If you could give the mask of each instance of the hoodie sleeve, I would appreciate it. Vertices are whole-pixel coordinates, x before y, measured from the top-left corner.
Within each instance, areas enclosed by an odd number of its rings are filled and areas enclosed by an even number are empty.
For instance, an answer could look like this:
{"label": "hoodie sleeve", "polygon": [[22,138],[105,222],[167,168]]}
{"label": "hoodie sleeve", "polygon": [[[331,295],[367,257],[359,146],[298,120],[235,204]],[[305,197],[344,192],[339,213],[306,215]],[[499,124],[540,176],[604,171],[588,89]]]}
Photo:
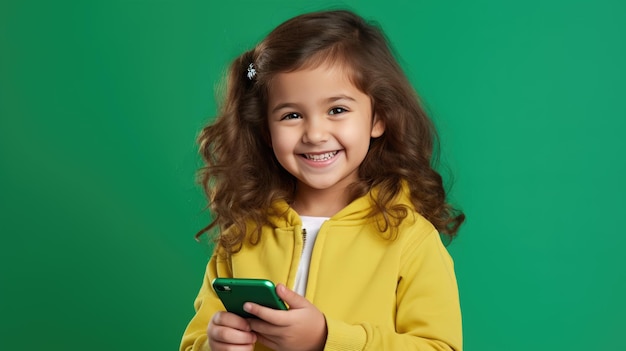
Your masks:
{"label": "hoodie sleeve", "polygon": [[421,241],[406,244],[402,257],[396,297],[397,305],[395,320],[395,330],[389,330],[378,325],[374,322],[352,325],[336,320],[327,319],[328,335],[324,351],[340,351],[409,350],[422,351],[447,350],[462,351],[462,335],[461,314],[456,279],[454,273],[452,259],[443,245],[437,232],[433,231]]}
{"label": "hoodie sleeve", "polygon": [[[200,290],[195,300],[194,304],[195,314],[189,323],[183,335],[180,346],[180,351],[206,351],[210,350],[208,345],[207,328],[210,320],[216,312],[224,310],[224,307],[211,286],[211,281],[218,276],[218,265],[217,254],[214,254],[207,265],[206,270]],[[220,272],[222,277],[227,275]]]}

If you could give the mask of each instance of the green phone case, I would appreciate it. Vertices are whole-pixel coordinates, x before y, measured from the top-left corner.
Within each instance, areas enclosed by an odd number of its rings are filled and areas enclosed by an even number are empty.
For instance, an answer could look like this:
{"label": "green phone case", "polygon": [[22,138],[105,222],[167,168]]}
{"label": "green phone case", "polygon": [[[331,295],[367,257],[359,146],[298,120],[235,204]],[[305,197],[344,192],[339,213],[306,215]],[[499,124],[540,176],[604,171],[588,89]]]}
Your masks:
{"label": "green phone case", "polygon": [[225,307],[227,311],[234,313],[245,318],[257,318],[257,317],[244,311],[242,306],[246,302],[253,302],[266,307],[282,310],[287,310],[285,303],[280,299],[276,293],[275,286],[271,281],[264,279],[225,278],[224,278],[215,278],[212,282],[213,288]]}

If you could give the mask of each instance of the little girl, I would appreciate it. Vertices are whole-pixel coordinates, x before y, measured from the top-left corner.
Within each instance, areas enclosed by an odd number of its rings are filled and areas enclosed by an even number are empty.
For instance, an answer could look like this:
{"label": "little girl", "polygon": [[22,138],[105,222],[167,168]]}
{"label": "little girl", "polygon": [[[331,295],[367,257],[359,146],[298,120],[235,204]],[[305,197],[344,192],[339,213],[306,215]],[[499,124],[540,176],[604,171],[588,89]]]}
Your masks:
{"label": "little girl", "polygon": [[[381,30],[349,11],[331,11],[300,15],[278,26],[256,47],[237,58],[230,67],[226,96],[217,119],[200,133],[199,145],[206,164],[200,178],[209,199],[213,220],[201,233],[216,231],[216,246],[195,304],[196,313],[184,333],[180,350],[462,350],[461,314],[452,260],[441,242],[440,234],[453,238],[465,217],[447,204],[441,177],[431,166],[436,135],[431,122],[420,106],[417,96],[393,56]],[[216,277],[263,278],[277,283],[276,291],[289,307],[288,311],[275,310],[248,302],[243,308],[259,319],[245,319],[226,311],[209,283]]]}

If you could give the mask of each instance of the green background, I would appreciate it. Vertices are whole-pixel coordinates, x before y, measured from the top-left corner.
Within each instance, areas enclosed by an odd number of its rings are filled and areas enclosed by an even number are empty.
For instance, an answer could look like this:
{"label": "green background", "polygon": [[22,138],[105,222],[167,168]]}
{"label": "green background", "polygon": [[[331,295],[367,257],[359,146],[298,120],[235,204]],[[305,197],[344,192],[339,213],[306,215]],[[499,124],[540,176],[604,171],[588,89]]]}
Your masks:
{"label": "green background", "polygon": [[1,1],[0,7],[0,349],[93,350],[175,350],[192,311],[192,306],[210,251],[206,243],[194,243],[193,236],[208,220],[201,191],[195,183],[195,171],[200,165],[194,140],[200,128],[215,112],[214,89],[229,61],[285,19],[303,12],[334,7],[349,7],[382,24],[438,127],[442,138],[442,171],[455,176],[451,196],[469,217],[458,238],[449,248],[455,260],[463,309],[466,350],[595,350],[623,348],[626,283],[625,235],[626,183],[626,6],[623,1],[388,1],[119,1]]}

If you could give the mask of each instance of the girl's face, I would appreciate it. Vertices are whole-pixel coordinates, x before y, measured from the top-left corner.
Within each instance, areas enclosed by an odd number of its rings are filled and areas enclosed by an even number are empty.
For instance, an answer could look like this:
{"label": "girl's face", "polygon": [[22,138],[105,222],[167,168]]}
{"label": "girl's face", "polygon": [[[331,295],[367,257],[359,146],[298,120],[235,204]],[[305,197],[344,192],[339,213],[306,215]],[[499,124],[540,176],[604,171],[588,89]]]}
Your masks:
{"label": "girl's face", "polygon": [[341,66],[324,64],[318,67],[279,74],[273,78],[269,92],[268,113],[271,144],[277,159],[284,168],[298,180],[296,199],[303,189],[309,193],[330,191],[336,194],[343,194],[347,186],[357,180],[359,166],[367,154],[371,138],[381,136],[384,131],[384,124],[372,114],[372,103],[370,98],[354,86]]}

